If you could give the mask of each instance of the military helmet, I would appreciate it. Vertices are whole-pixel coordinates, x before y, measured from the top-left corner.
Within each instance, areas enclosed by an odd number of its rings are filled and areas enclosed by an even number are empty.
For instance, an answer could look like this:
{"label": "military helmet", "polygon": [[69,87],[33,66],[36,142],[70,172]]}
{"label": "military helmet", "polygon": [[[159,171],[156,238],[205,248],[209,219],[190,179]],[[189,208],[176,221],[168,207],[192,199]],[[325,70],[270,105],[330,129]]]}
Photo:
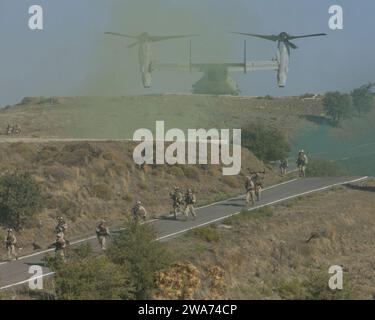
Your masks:
{"label": "military helmet", "polygon": [[179,190],[180,188],[177,186],[174,187],[175,190]]}
{"label": "military helmet", "polygon": [[192,189],[188,189],[188,191],[187,189],[188,193],[192,193],[193,192]]}
{"label": "military helmet", "polygon": [[137,205],[141,205],[143,203],[141,201],[137,201],[136,203]]}

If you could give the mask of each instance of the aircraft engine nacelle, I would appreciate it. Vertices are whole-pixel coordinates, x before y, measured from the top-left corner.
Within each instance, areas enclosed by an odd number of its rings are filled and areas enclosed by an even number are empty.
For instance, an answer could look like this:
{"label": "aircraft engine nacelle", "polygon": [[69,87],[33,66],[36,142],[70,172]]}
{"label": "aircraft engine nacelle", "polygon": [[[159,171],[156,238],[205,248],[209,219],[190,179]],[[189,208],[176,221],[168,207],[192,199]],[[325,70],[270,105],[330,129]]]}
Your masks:
{"label": "aircraft engine nacelle", "polygon": [[282,42],[280,42],[278,47],[277,58],[277,59],[279,66],[277,73],[277,78],[278,86],[282,88],[286,86],[288,71],[289,73],[289,71],[290,49]]}
{"label": "aircraft engine nacelle", "polygon": [[142,83],[145,89],[146,88],[150,88],[152,83],[152,74],[148,72],[144,73],[142,73]]}

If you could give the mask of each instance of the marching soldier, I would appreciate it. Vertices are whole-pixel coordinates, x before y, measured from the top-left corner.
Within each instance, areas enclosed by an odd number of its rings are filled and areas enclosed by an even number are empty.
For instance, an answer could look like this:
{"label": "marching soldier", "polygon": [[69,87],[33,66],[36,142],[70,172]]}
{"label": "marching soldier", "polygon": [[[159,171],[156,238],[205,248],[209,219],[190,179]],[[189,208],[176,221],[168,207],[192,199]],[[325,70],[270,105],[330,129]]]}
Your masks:
{"label": "marching soldier", "polygon": [[63,234],[64,237],[66,230],[67,232],[68,226],[63,217],[58,217],[57,220],[57,224],[55,228],[55,233],[58,234]]}
{"label": "marching soldier", "polygon": [[65,262],[65,256],[66,242],[62,234],[57,234],[56,237],[56,241],[49,247],[55,247],[55,258],[58,259],[63,259],[61,260]]}
{"label": "marching soldier", "polygon": [[265,169],[263,172],[258,172],[253,174],[253,180],[255,187],[255,192],[256,200],[259,201],[260,201],[262,189],[264,188],[263,183],[265,173]]}
{"label": "marching soldier", "polygon": [[297,160],[296,163],[298,167],[299,173],[299,177],[305,177],[306,168],[307,162],[308,164],[308,159],[304,151],[305,150],[300,150],[298,154]]}
{"label": "marching soldier", "polygon": [[144,221],[145,221],[147,216],[147,212],[145,208],[142,206],[142,202],[141,201],[137,201],[136,205],[132,208],[132,214],[133,218],[137,221],[139,221],[139,219],[142,219]]}
{"label": "marching soldier", "polygon": [[194,206],[196,203],[196,198],[192,190],[190,189],[189,188],[185,196],[185,201],[186,207],[184,213],[186,217],[186,221],[188,218],[189,212],[192,216],[194,221],[196,218],[196,214]]}
{"label": "marching soldier", "polygon": [[106,246],[106,238],[111,236],[108,228],[104,226],[105,222],[103,219],[99,224],[96,229],[96,234],[100,245],[102,250],[104,250],[106,249],[105,244]]}
{"label": "marching soldier", "polygon": [[246,202],[247,206],[250,206],[250,200],[253,206],[255,203],[255,185],[253,181],[251,176],[247,176],[245,184],[246,194]]}
{"label": "marching soldier", "polygon": [[8,229],[7,232],[7,234],[5,238],[5,244],[7,252],[8,258],[8,260],[12,260],[12,256],[13,257],[17,260],[18,258],[15,247],[17,240],[15,235],[12,229]]}
{"label": "marching soldier", "polygon": [[284,159],[280,160],[279,170],[280,169],[281,176],[285,176],[287,172],[287,169],[289,165],[288,166],[288,161],[285,157]]}
{"label": "marching soldier", "polygon": [[174,214],[174,218],[177,219],[177,214],[183,211],[181,209],[183,202],[183,195],[180,191],[179,187],[175,187],[174,190],[174,192],[170,194],[170,195],[172,202],[173,210]]}

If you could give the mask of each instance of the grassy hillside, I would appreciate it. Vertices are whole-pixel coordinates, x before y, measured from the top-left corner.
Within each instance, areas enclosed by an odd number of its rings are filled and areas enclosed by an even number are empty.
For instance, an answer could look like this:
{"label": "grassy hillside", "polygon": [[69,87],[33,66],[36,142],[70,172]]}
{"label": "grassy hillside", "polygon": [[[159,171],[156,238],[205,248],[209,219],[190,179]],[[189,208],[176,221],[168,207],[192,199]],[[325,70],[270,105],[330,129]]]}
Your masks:
{"label": "grassy hillside", "polygon": [[[373,217],[375,202],[375,179],[348,187],[340,187],[336,189],[289,201],[283,204],[265,208],[255,212],[245,213],[222,222],[220,225],[198,229],[168,244],[175,253],[177,261],[189,261],[202,276],[209,270],[215,268],[222,271],[220,277],[216,278],[219,290],[214,290],[206,284],[194,289],[194,298],[212,298],[211,294],[216,294],[213,298],[222,299],[374,299],[375,275],[373,266],[375,262],[375,222]],[[328,268],[337,264],[344,268],[343,290],[335,292],[329,289],[327,285],[329,279]],[[161,286],[160,296],[166,297],[166,290]],[[173,272],[168,270],[172,277]]]}
{"label": "grassy hillside", "polygon": [[[130,214],[130,209],[138,199],[143,201],[151,216],[169,212],[170,208],[169,192],[177,185],[184,189],[193,188],[198,196],[198,205],[204,204],[243,192],[244,177],[247,169],[262,170],[265,166],[249,152],[243,150],[241,175],[234,177],[223,177],[221,166],[147,166],[142,169],[136,166],[132,158],[134,144],[127,142],[100,142],[94,143],[78,142],[60,143],[0,143],[0,172],[13,171],[19,169],[31,172],[42,188],[43,194],[43,202],[46,208],[30,221],[22,232],[19,232],[19,239],[24,253],[30,251],[31,244],[34,240],[39,244],[51,243],[54,237],[54,226],[58,215],[65,216],[70,227],[67,237],[71,239],[78,238],[88,234],[92,235],[98,221],[104,218],[113,227],[121,225],[126,217]],[[267,183],[271,183],[278,178],[270,168]],[[6,227],[4,224],[0,230],[0,237],[3,237]],[[4,252],[4,247],[0,248],[0,257]]]}
{"label": "grassy hillside", "polygon": [[154,129],[156,120],[164,120],[167,128],[178,128],[182,129],[193,128],[241,128],[251,122],[260,120],[289,132],[293,131],[302,125],[308,123],[305,119],[314,116],[319,116],[322,112],[321,99],[301,99],[297,97],[281,98],[262,98],[198,95],[150,95],[107,98],[97,97],[57,98],[26,98],[19,104],[15,106],[10,106],[0,110],[0,132],[4,134],[7,123],[20,125],[22,129],[22,136],[29,137],[89,138],[100,138],[111,139],[132,138],[134,131],[140,128]]}

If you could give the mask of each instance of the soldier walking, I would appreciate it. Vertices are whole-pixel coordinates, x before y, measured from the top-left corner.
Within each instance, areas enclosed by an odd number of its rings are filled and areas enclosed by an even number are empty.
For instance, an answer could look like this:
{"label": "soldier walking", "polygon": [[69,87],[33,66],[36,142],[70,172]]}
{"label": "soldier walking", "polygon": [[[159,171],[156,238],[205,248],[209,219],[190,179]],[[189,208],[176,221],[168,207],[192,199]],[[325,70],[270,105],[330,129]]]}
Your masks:
{"label": "soldier walking", "polygon": [[106,238],[111,236],[108,228],[106,227],[105,226],[105,222],[103,219],[99,224],[96,229],[96,234],[100,245],[102,250],[106,250]]}
{"label": "soldier walking", "polygon": [[308,162],[308,159],[304,151],[305,150],[300,150],[298,154],[297,160],[296,163],[298,167],[299,175],[299,177],[304,177],[306,176],[305,171],[306,173],[306,166]]}
{"label": "soldier walking", "polygon": [[188,189],[188,190],[185,196],[185,203],[186,207],[184,213],[187,221],[190,212],[190,214],[191,214],[194,221],[196,218],[196,214],[194,206],[196,203],[196,199],[195,195],[192,190],[193,189]]}
{"label": "soldier walking", "polygon": [[287,173],[287,168],[289,167],[288,162],[289,161],[285,158],[280,160],[280,164],[279,167],[281,176],[285,176]]}
{"label": "soldier walking", "polygon": [[146,209],[142,206],[142,202],[141,201],[137,201],[136,205],[132,208],[132,214],[133,218],[135,221],[139,221],[141,219],[142,221],[146,221],[147,213]]}
{"label": "soldier walking", "polygon": [[183,195],[180,191],[179,187],[175,187],[173,193],[170,193],[170,197],[172,201],[173,211],[175,220],[176,218],[177,220],[177,214],[182,212],[183,199]]}
{"label": "soldier walking", "polygon": [[260,201],[261,197],[261,193],[264,187],[263,180],[264,180],[265,170],[262,172],[258,172],[253,175],[253,179],[255,187],[255,192],[256,200],[259,201]]}
{"label": "soldier walking", "polygon": [[55,228],[55,233],[57,234],[61,234],[65,235],[66,230],[67,232],[68,226],[63,217],[58,217],[57,220],[57,224]]}
{"label": "soldier walking", "polygon": [[17,260],[18,258],[15,247],[17,240],[15,235],[13,231],[13,229],[8,229],[7,232],[7,234],[5,238],[5,244],[7,252],[8,260],[12,260],[12,256],[13,257]]}
{"label": "soldier walking", "polygon": [[56,259],[60,259],[64,262],[65,262],[65,258],[66,242],[62,234],[57,234],[56,237],[56,241],[49,247],[55,247],[55,257]]}
{"label": "soldier walking", "polygon": [[256,204],[255,203],[255,185],[253,181],[251,176],[247,176],[245,184],[246,194],[246,205],[249,206],[251,200],[252,205]]}

